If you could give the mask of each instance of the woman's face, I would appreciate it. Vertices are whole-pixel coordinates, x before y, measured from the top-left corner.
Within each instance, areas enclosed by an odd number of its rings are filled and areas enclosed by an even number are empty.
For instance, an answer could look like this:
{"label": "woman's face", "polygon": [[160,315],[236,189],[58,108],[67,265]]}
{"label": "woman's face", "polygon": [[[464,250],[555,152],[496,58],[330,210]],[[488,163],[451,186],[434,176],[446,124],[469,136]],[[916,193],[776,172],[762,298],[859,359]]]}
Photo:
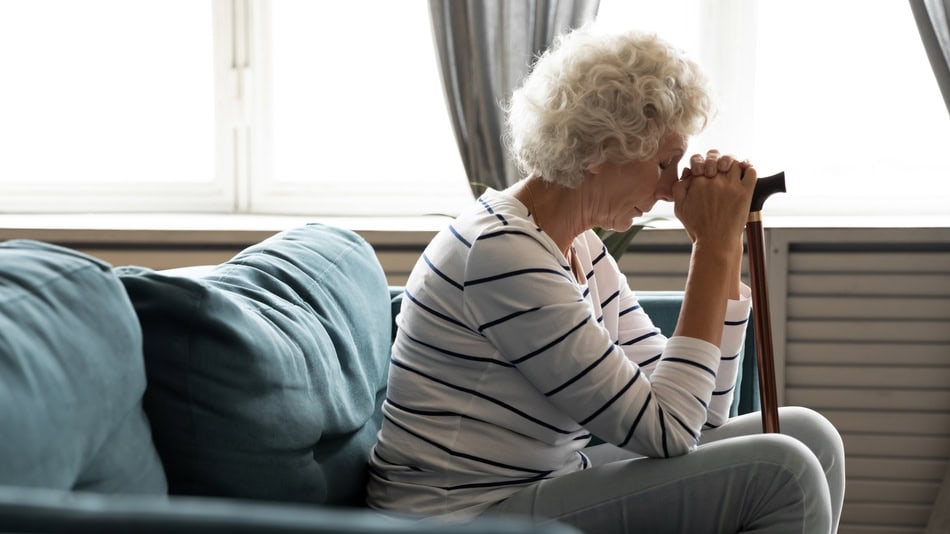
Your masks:
{"label": "woman's face", "polygon": [[677,167],[687,148],[687,140],[685,136],[669,133],[661,139],[659,149],[655,156],[647,160],[620,163],[606,162],[594,167],[585,182],[589,187],[589,206],[595,226],[622,231],[630,227],[633,219],[647,213],[658,200],[672,201],[672,185],[678,178]]}

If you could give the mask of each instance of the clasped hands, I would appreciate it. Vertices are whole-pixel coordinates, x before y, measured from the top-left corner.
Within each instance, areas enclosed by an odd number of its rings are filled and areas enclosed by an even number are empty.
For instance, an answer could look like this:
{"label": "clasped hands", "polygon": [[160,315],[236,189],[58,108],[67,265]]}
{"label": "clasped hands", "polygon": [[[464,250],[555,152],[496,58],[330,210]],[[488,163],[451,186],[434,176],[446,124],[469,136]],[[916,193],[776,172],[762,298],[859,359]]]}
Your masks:
{"label": "clasped hands", "polygon": [[757,177],[756,170],[748,160],[739,161],[732,155],[721,155],[718,150],[708,150],[705,157],[697,153],[691,157],[689,167],[684,168],[680,179],[673,185],[674,213],[684,226],[693,243],[732,248],[738,243],[741,248],[742,232],[746,222]]}

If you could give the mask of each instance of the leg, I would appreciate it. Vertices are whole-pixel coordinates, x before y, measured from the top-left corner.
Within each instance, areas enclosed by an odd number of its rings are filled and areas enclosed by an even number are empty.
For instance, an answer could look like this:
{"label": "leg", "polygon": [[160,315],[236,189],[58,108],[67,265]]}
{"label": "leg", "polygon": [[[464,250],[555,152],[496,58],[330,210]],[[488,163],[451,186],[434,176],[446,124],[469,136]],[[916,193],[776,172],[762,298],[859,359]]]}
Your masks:
{"label": "leg", "polygon": [[[833,533],[837,530],[843,504],[845,485],[845,458],[842,440],[836,428],[823,416],[812,410],[800,407],[781,407],[779,411],[780,428],[782,434],[793,437],[805,444],[817,457],[825,474],[831,501]],[[731,419],[718,428],[704,431],[700,438],[702,444],[709,443],[733,437],[762,433],[761,413],[755,412]]]}
{"label": "leg", "polygon": [[[817,457],[825,473],[831,501],[833,532],[837,531],[842,509],[845,489],[845,458],[842,440],[838,432],[830,422],[821,415],[810,409],[798,407],[780,407],[779,411],[780,425],[782,434],[793,437],[805,444]],[[704,431],[699,440],[704,444],[735,437],[762,433],[761,412],[755,412],[731,419],[719,428]],[[585,451],[594,465],[625,459],[640,457],[632,453],[608,444],[592,447]]]}
{"label": "leg", "polygon": [[589,532],[657,532],[713,532],[828,533],[831,528],[831,513],[827,486],[822,469],[815,456],[799,441],[784,435],[752,435],[708,444],[687,455],[669,459],[631,459],[595,466],[587,470],[542,482],[522,490],[488,510],[485,514],[528,514],[540,519],[557,520]]}

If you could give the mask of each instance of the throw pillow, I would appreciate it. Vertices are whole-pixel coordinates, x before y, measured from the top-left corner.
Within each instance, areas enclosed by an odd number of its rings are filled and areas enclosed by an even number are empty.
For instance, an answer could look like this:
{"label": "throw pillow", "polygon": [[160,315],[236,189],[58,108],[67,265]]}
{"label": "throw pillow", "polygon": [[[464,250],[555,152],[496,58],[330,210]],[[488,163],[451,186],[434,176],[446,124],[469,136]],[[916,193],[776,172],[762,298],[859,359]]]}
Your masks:
{"label": "throw pillow", "polygon": [[351,231],[315,224],[286,231],[251,247],[197,278],[169,275],[134,266],[117,269],[135,307],[143,329],[148,386],[144,405],[153,425],[156,445],[165,465],[171,493],[352,505],[363,501],[367,459],[379,427],[386,382],[390,340],[389,294],[384,274],[370,245]]}

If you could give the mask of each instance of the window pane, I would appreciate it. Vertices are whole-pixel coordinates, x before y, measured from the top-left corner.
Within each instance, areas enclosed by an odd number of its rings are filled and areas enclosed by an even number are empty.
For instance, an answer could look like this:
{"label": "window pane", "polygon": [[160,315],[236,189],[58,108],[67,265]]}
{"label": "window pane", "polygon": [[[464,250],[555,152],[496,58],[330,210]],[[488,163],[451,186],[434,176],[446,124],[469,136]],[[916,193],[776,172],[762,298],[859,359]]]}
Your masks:
{"label": "window pane", "polygon": [[210,182],[214,177],[214,109],[212,49],[212,4],[190,0],[83,0],[7,0],[0,3],[0,70],[5,76],[0,88],[0,183],[63,184],[174,182]]}
{"label": "window pane", "polygon": [[[772,0],[766,1],[676,0],[660,3],[643,0],[602,0],[597,23],[613,30],[633,28],[655,32],[690,53],[707,71],[721,103],[720,114],[708,130],[690,142],[691,153],[715,147],[753,160],[762,175],[786,170],[788,193],[769,200],[770,215],[849,215],[946,214],[950,191],[936,161],[950,143],[950,121],[907,2],[868,2],[861,0]],[[747,61],[745,46],[754,47],[754,60]],[[748,32],[738,41],[730,32]],[[660,205],[660,212],[669,213],[669,207]]]}
{"label": "window pane", "polygon": [[307,207],[310,212],[327,214],[390,214],[453,213],[472,200],[446,109],[434,48],[427,1],[366,0],[343,2],[315,2],[304,0],[271,2],[271,143],[272,179],[280,187],[317,189]]}
{"label": "window pane", "polygon": [[787,170],[789,194],[776,198],[773,210],[828,214],[873,214],[914,213],[947,214],[947,175],[934,160],[950,146],[950,116],[942,99],[907,2],[867,2],[860,0],[799,0],[795,2],[759,2],[758,60],[756,67],[756,93],[753,130],[757,133],[749,154],[764,168]]}

